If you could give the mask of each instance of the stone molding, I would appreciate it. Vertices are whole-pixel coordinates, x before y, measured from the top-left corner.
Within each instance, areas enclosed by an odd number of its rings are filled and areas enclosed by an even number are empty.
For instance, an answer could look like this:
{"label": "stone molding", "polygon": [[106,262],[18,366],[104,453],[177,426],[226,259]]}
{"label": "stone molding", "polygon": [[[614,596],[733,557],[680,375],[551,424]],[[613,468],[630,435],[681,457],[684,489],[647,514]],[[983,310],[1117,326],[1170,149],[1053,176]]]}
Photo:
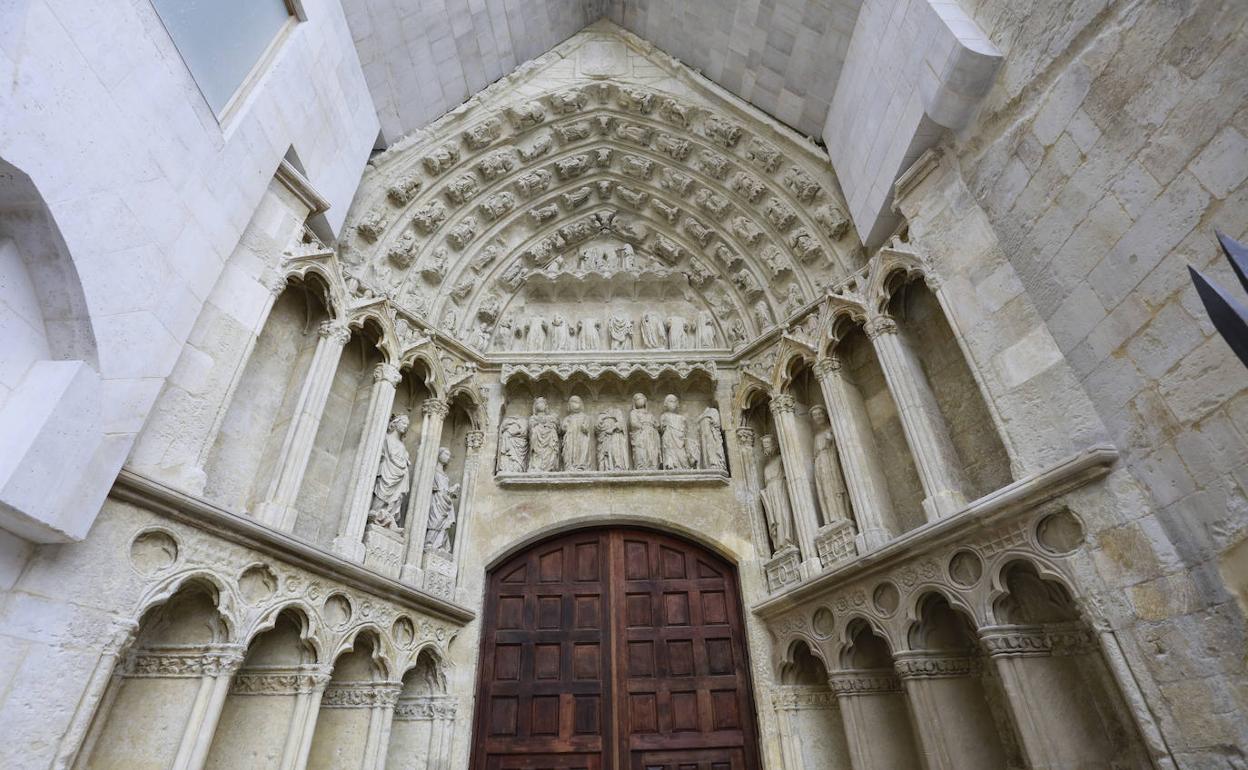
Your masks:
{"label": "stone molding", "polygon": [[775,689],[772,694],[773,707],[778,710],[824,710],[836,707],[838,703],[837,694],[828,688],[811,686],[785,685]]}
{"label": "stone molding", "polygon": [[549,363],[503,363],[501,369],[501,380],[503,384],[516,377],[521,376],[534,380],[550,377],[560,381],[566,381],[576,375],[582,375],[594,379],[610,374],[625,379],[636,374],[641,374],[655,380],[665,374],[674,374],[684,379],[696,372],[703,372],[714,381],[718,377],[717,364],[712,361],[641,361],[637,360],[615,361],[596,360],[588,361]]}
{"label": "stone molding", "polygon": [[228,676],[242,664],[245,652],[239,645],[218,644],[201,646],[146,648],[132,651],[127,657],[123,673],[126,678],[199,678],[209,676]]}
{"label": "stone molding", "polygon": [[1094,650],[1096,645],[1090,631],[1077,623],[1026,626],[1012,625],[992,626],[980,629],[980,636],[987,653],[993,657],[1041,657],[1082,655]]}
{"label": "stone molding", "polygon": [[851,670],[834,672],[829,677],[829,686],[837,697],[850,697],[899,693],[903,690],[897,673],[886,669],[870,669],[868,670]]}
{"label": "stone molding", "polygon": [[493,477],[500,486],[558,486],[581,485],[626,485],[630,484],[671,485],[728,484],[730,479],[727,471],[714,469],[690,469],[686,470],[632,470],[610,471],[570,471],[499,473]]}
{"label": "stone molding", "polygon": [[269,667],[240,670],[231,680],[230,695],[253,696],[271,696],[304,694],[323,690],[328,684],[332,675],[327,667],[319,664],[285,667]]}
{"label": "stone molding", "polygon": [[398,702],[398,698],[402,685],[398,682],[355,682],[331,683],[326,688],[321,700],[321,707],[335,709],[355,709],[359,708],[392,707]]}

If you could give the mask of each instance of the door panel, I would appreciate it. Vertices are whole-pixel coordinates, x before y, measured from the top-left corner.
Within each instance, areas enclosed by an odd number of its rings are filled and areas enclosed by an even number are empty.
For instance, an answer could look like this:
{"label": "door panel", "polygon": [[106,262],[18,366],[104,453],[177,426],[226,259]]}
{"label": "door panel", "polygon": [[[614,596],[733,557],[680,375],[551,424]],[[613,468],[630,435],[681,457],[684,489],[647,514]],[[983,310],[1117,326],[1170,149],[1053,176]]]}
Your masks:
{"label": "door panel", "polygon": [[758,767],[754,717],[739,597],[734,568],[702,548],[668,536],[640,529],[585,530],[531,547],[491,571],[485,609],[473,767],[486,770],[660,770],[754,770]]}

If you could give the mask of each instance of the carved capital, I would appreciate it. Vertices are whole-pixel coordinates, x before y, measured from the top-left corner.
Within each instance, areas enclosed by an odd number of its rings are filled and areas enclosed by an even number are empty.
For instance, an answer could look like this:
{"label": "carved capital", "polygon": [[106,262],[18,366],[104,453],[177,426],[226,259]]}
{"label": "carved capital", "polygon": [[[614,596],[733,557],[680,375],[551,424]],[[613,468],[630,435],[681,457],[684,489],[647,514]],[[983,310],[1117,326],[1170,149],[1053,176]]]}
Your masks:
{"label": "carved capital", "polygon": [[842,366],[842,361],[838,356],[832,355],[816,361],[813,368],[817,379],[822,380],[840,371]]}
{"label": "carved capital", "polygon": [[885,669],[870,669],[872,670],[841,671],[832,673],[829,678],[829,684],[833,692],[840,697],[888,694],[901,692],[900,678],[892,671]]}
{"label": "carved capital", "polygon": [[953,656],[928,652],[903,652],[896,655],[895,666],[898,675],[903,679],[925,679],[966,677],[974,673],[976,662],[974,658],[965,656]]}
{"label": "carved capital", "polygon": [[898,331],[897,323],[892,317],[885,315],[878,315],[870,318],[865,322],[863,328],[865,333],[869,339],[874,340],[882,335],[891,334],[896,334]]}
{"label": "carved capital", "polygon": [[772,398],[770,405],[772,412],[777,415],[789,413],[790,414],[794,412],[796,407],[796,400],[794,396],[790,394],[781,394]]}
{"label": "carved capital", "polygon": [[338,320],[327,320],[322,322],[318,330],[321,337],[332,341],[340,345],[344,345],[350,340],[350,329],[346,323]]}
{"label": "carved capital", "polygon": [[287,288],[289,281],[289,276],[275,271],[269,271],[262,277],[261,282],[271,294],[275,297],[279,296]]}
{"label": "carved capital", "polygon": [[465,439],[467,451],[472,454],[482,448],[484,441],[484,432],[479,430],[473,430],[466,433]]}
{"label": "carved capital", "polygon": [[391,385],[396,386],[400,383],[402,376],[401,372],[396,366],[386,363],[382,363],[375,367],[373,375],[376,382],[386,381]]}
{"label": "carved capital", "polygon": [[437,398],[429,398],[422,402],[421,409],[423,415],[440,419],[445,418],[449,411],[449,404],[445,399]]}
{"label": "carved capital", "polygon": [[735,429],[738,443],[743,447],[753,447],[755,443],[756,433],[753,428],[743,426]]}

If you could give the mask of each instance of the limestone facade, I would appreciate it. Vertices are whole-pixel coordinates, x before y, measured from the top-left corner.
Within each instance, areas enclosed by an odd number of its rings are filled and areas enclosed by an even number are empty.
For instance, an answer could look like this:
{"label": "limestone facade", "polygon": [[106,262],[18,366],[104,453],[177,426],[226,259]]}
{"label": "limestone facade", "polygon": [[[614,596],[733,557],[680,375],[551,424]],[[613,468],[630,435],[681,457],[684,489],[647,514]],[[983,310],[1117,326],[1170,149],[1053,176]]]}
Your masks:
{"label": "limestone facade", "polygon": [[[900,126],[871,169],[843,170],[838,158],[630,33],[602,23],[575,35],[371,159],[339,230],[322,226],[328,191],[286,159],[269,174],[174,352],[123,469],[85,540],[24,549],[3,602],[0,765],[16,767],[468,767],[486,571],[529,543],[604,521],[655,528],[697,541],[739,567],[764,768],[1212,767],[1243,760],[1243,552],[1244,382],[1173,272],[1158,273],[1173,245],[1194,253],[1209,234],[1194,230],[1244,213],[1235,111],[1184,129],[1176,110],[1130,149],[1112,128],[1100,78],[1135,78],[1119,41],[1160,24],[1135,6],[1070,23],[1075,55],[1042,62],[1014,55],[1042,42],[1002,39],[1010,9],[983,2],[960,10],[975,27],[945,23],[964,42],[982,32],[998,50],[971,95],[985,104],[940,124],[971,134],[923,133],[927,113]],[[1172,43],[1173,78],[1227,78],[1243,16],[1202,6],[1178,20],[1179,35],[1228,37],[1207,55]],[[1175,145],[1208,139],[1177,169]],[[871,70],[871,62],[848,61],[845,77]]]}

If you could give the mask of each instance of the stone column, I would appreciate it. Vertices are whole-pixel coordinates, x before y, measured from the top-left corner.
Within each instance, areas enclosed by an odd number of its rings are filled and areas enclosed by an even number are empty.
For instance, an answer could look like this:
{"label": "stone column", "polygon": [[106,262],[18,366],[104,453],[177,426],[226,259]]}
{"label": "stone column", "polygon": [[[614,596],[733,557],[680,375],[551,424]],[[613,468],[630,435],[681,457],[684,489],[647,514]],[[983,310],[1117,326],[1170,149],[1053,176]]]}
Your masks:
{"label": "stone column", "polygon": [[978,678],[975,658],[940,652],[898,652],[894,664],[905,690],[925,766],[931,770],[996,770],[1008,764]]}
{"label": "stone column", "polygon": [[782,394],[772,398],[770,405],[774,420],[794,519],[794,526],[802,561],[802,571],[805,576],[816,574],[821,570],[815,543],[818,526],[818,516],[810,467],[811,463],[803,446],[797,429],[794,396],[787,394]]}
{"label": "stone column", "polygon": [[829,677],[829,682],[839,701],[853,770],[889,770],[924,767],[916,747],[905,700],[897,674],[887,669],[837,671]]}
{"label": "stone column", "polygon": [[927,520],[933,521],[956,512],[965,506],[964,482],[957,455],[935,397],[918,359],[900,334],[895,320],[887,315],[877,315],[867,320],[864,330],[873,345],[897,409],[925,494],[923,506]]}
{"label": "stone column", "polygon": [[765,518],[759,500],[761,489],[755,446],[756,433],[753,428],[741,426],[735,429],[734,434],[738,449],[738,465],[744,497],[743,501],[749,511],[758,552],[764,560],[770,555],[769,542]]}
{"label": "stone column", "polygon": [[290,718],[278,770],[305,770],[317,719],[321,697],[331,678],[331,667],[323,664],[309,664],[301,667],[303,671],[298,678],[295,702]]}
{"label": "stone column", "polygon": [[846,379],[839,356],[832,356],[817,361],[814,370],[824,397],[834,438],[840,459],[855,517],[863,552],[875,549],[890,541],[895,536],[891,526],[894,515],[885,475],[879,461],[879,454],[863,400],[856,387]]}
{"label": "stone column", "polygon": [[1027,766],[1047,770],[1077,767],[1109,767],[1122,758],[1097,703],[1100,684],[1080,659],[1095,651],[1095,645],[1086,629],[1076,623],[1042,626],[1007,625],[982,628],[979,633],[984,646],[997,669]]}
{"label": "stone column", "polygon": [[296,512],[294,506],[313,447],[316,435],[343,349],[350,338],[350,330],[343,321],[324,321],[319,328],[320,337],[298,399],[292,419],[280,450],[274,477],[270,483],[264,500],[256,507],[254,514],[256,518],[272,527],[284,531],[293,529]]}
{"label": "stone column", "polygon": [[383,362],[374,368],[374,382],[365,419],[365,427],[348,489],[351,490],[345,515],[340,523],[339,533],[334,542],[334,550],[349,559],[359,562],[364,561],[364,547],[363,540],[377,469],[390,418],[397,387],[402,378],[398,367]]}
{"label": "stone column", "polygon": [[405,527],[408,535],[404,564],[401,571],[401,580],[412,585],[422,585],[422,566],[425,538],[432,492],[432,486],[444,419],[449,411],[449,404],[445,399],[431,398],[421,403],[422,423],[419,446],[413,472],[413,483],[409,498],[410,502]]}
{"label": "stone column", "polygon": [[[136,659],[135,670],[142,670],[145,665],[154,668],[147,675],[159,678],[163,674],[176,676],[183,672],[196,674],[201,681],[175,757],[170,767],[174,770],[199,770],[203,768],[230,685],[232,677],[243,662],[244,650],[237,645],[213,645],[205,652],[184,654],[160,654]],[[179,671],[182,666],[191,667]]]}
{"label": "stone column", "polygon": [[360,766],[361,770],[381,770],[385,767],[387,749],[398,697],[402,687],[401,682],[381,682],[375,687],[375,698],[371,707],[367,741],[365,746],[363,760]]}

